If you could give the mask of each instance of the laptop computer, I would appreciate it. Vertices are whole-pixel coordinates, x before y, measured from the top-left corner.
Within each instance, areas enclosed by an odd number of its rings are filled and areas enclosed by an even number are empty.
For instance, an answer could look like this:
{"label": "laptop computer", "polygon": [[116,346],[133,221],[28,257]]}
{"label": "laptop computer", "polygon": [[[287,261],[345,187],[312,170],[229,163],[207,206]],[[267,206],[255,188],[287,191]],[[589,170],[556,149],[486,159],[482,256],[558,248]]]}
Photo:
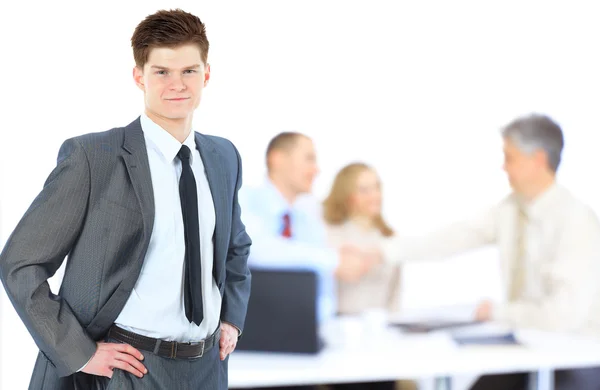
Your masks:
{"label": "laptop computer", "polygon": [[474,318],[474,309],[472,305],[464,306],[455,306],[409,311],[391,318],[390,325],[401,329],[406,333],[425,333],[442,331],[448,334],[457,345],[513,345],[520,344],[512,329],[497,323],[479,321]]}
{"label": "laptop computer", "polygon": [[252,278],[251,292],[243,334],[237,345],[237,350],[248,351],[280,352],[291,353],[316,353],[321,350],[322,344],[319,337],[317,315],[317,299],[318,277],[315,272],[304,270],[283,270],[251,268]]}
{"label": "laptop computer", "polygon": [[419,308],[406,310],[389,317],[390,326],[401,328],[403,331],[411,333],[423,333],[442,330],[448,330],[475,325],[479,323],[474,317],[475,305],[456,305],[452,306],[427,308]]}

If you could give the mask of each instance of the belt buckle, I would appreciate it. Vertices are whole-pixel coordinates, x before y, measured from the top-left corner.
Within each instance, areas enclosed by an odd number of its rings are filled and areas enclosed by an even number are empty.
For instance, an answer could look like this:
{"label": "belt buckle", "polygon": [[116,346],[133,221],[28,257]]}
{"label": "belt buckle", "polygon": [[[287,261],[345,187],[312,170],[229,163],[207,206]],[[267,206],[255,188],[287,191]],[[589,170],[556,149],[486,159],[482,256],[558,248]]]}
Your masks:
{"label": "belt buckle", "polygon": [[202,340],[201,343],[202,347],[201,351],[199,355],[198,355],[194,357],[199,358],[203,357],[205,350],[205,340]]}

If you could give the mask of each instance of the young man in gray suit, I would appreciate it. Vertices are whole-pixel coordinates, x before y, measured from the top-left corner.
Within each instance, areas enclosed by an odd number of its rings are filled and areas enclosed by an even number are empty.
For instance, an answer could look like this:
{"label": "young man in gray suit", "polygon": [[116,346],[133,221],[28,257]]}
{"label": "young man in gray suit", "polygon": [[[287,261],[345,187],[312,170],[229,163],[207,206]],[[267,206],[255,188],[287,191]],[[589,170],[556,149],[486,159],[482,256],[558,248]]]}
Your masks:
{"label": "young man in gray suit", "polygon": [[[0,257],[0,276],[12,303],[40,349],[29,389],[227,389],[227,356],[233,351],[244,324],[251,282],[247,262],[251,241],[241,221],[237,197],[242,175],[239,153],[229,140],[192,132],[192,117],[211,74],[207,59],[209,45],[201,19],[180,9],[152,14],[138,25],[131,40],[136,64],[133,72],[135,83],[144,92],[145,112],[128,126],[69,139],[61,146],[56,167],[9,239]],[[52,294],[47,281],[69,256],[59,295]]]}

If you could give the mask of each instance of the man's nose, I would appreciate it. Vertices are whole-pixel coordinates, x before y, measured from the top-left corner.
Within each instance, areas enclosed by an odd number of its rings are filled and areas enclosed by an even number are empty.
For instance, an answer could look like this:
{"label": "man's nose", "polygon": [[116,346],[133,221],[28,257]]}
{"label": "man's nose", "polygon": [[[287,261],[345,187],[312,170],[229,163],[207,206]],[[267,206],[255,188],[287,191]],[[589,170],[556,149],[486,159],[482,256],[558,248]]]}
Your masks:
{"label": "man's nose", "polygon": [[171,80],[170,88],[177,91],[181,91],[185,89],[185,85],[184,83],[181,75],[174,75]]}

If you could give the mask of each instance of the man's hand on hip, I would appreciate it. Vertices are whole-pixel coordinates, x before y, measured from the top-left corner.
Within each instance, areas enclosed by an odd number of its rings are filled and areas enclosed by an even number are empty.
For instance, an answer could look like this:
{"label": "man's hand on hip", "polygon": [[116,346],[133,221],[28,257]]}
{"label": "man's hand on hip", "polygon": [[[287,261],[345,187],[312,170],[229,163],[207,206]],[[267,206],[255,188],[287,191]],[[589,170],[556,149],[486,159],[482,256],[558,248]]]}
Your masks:
{"label": "man's hand on hip", "polygon": [[94,355],[82,371],[86,373],[99,376],[103,376],[111,378],[113,374],[113,369],[117,368],[131,373],[141,378],[147,371],[144,365],[139,360],[143,360],[143,356],[138,350],[127,344],[98,342],[97,349]]}
{"label": "man's hand on hip", "polygon": [[221,360],[225,360],[226,357],[233,352],[236,346],[239,335],[238,329],[231,325],[226,322],[221,323],[220,350],[220,356]]}

